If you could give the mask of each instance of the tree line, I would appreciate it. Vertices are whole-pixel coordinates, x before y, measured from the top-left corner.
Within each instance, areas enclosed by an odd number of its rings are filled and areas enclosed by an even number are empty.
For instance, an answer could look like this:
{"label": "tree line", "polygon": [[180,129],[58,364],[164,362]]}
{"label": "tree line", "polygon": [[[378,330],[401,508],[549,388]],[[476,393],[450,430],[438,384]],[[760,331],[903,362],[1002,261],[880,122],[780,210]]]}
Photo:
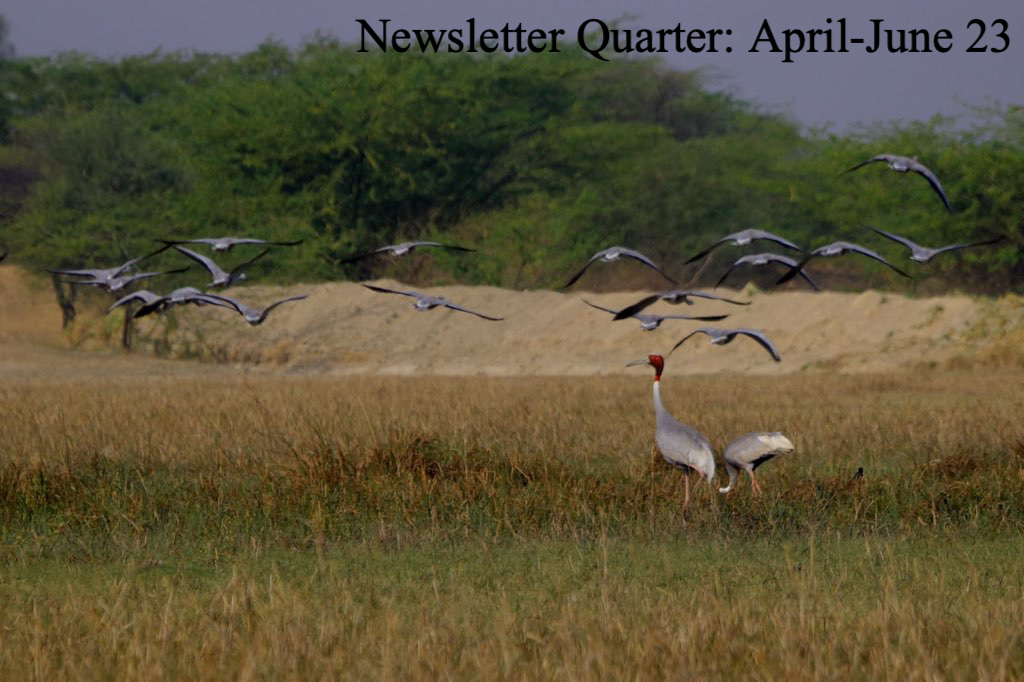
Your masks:
{"label": "tree line", "polygon": [[[964,251],[929,267],[929,286],[995,293],[1019,287],[1024,266],[1024,107],[979,106],[968,121],[937,116],[926,122],[867,125],[842,134],[805,129],[789,118],[712,87],[703,72],[673,70],[657,60],[618,59],[604,64],[575,49],[544,55],[367,54],[323,35],[293,49],[271,41],[241,55],[157,52],[107,61],[80,54],[19,58],[0,48],[0,245],[14,261],[33,268],[107,265],[152,250],[152,239],[242,234],[282,240],[304,239],[304,247],[282,251],[254,268],[262,277],[281,282],[353,278],[395,273],[426,284],[455,281],[523,288],[557,286],[595,251],[617,243],[640,249],[674,270],[712,239],[747,226],[770,229],[808,247],[845,237],[902,258],[895,245],[880,242],[860,226],[870,224],[934,245],[998,234],[1008,238],[1000,247]],[[340,265],[344,257],[404,238],[430,238],[473,245],[482,253],[470,259],[437,254],[399,267],[383,259]],[[923,180],[876,168],[841,177],[852,165],[882,151],[917,156],[938,174],[955,208],[949,216]],[[882,268],[838,261],[816,265],[832,287],[896,284]],[[696,283],[712,283],[733,254],[722,250]],[[599,274],[591,285],[622,284]]]}

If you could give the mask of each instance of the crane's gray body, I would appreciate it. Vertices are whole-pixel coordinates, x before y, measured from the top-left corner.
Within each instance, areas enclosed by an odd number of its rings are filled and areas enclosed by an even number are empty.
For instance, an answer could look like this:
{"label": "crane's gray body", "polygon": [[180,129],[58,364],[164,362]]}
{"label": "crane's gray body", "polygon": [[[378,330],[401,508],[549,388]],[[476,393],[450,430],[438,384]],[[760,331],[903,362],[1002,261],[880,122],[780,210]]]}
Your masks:
{"label": "crane's gray body", "polygon": [[668,463],[685,470],[693,469],[704,477],[709,483],[715,476],[714,452],[708,439],[697,430],[677,420],[665,409],[660,396],[660,380],[655,380],[653,389],[656,418],[656,444],[662,456]]}
{"label": "crane's gray body", "polygon": [[777,456],[791,453],[795,449],[791,441],[779,432],[752,432],[739,437],[727,446],[722,454],[729,477],[729,485],[718,492],[727,493],[733,488],[740,470],[746,471],[749,475],[759,466],[765,462]]}

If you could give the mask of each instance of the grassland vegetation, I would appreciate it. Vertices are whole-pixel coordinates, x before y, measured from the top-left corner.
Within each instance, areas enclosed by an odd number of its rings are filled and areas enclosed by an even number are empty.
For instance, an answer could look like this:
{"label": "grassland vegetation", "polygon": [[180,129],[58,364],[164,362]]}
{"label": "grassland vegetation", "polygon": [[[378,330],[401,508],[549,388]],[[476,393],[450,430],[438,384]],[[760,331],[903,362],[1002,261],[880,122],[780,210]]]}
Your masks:
{"label": "grassland vegetation", "polygon": [[782,429],[797,445],[797,453],[758,470],[766,495],[753,501],[747,483],[724,498],[704,488],[684,515],[680,474],[653,455],[649,378],[521,379],[360,378],[329,380],[212,376],[126,376],[63,382],[40,376],[0,387],[4,459],[0,466],[0,608],[5,630],[0,666],[3,677],[307,676],[571,678],[684,676],[977,678],[1012,679],[1024,673],[1024,647],[1018,626],[1024,616],[1024,469],[1018,371],[885,376],[689,377],[666,382],[665,401],[678,417],[701,428],[719,446],[749,429]]}

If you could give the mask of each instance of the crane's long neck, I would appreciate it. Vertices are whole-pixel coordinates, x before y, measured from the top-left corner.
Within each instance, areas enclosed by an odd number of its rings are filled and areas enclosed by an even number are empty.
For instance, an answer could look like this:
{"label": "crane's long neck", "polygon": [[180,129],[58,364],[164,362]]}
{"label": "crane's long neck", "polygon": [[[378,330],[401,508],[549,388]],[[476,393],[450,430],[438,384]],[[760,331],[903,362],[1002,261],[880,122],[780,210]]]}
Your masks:
{"label": "crane's long neck", "polygon": [[660,385],[660,371],[655,376],[653,384],[653,395],[654,407],[657,419],[659,422],[668,415],[661,398]]}

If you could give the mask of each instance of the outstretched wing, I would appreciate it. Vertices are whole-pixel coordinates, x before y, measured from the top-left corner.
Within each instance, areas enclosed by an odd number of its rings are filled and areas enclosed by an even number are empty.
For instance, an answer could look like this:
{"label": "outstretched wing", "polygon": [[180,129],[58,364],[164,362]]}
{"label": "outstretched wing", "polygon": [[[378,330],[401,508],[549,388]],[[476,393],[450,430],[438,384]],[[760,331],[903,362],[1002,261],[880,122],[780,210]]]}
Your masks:
{"label": "outstretched wing", "polygon": [[648,296],[633,304],[624,308],[616,313],[613,318],[614,321],[630,318],[634,315],[642,311],[661,298],[660,294]]}
{"label": "outstretched wing", "polygon": [[640,252],[630,249],[620,248],[619,251],[621,255],[638,261],[657,272],[670,282],[676,285],[676,281],[667,274],[650,259]]}
{"label": "outstretched wing", "polygon": [[789,281],[798,274],[803,274],[803,269],[810,260],[818,254],[813,252],[794,265],[781,277],[776,282],[776,287]]}
{"label": "outstretched wing", "polygon": [[504,318],[497,317],[493,317],[471,310],[450,302],[446,302],[441,304],[448,308],[459,311],[471,314],[490,321],[500,321]]}
{"label": "outstretched wing", "polygon": [[730,330],[737,335],[743,335],[753,339],[765,349],[770,354],[774,361],[781,362],[781,357],[772,342],[759,330],[748,329],[744,329]]}
{"label": "outstretched wing", "polygon": [[174,245],[173,248],[181,253],[203,265],[209,271],[212,276],[224,275],[224,271],[211,259],[179,245]]}
{"label": "outstretched wing", "polygon": [[749,306],[750,302],[745,302],[739,301],[714,294],[696,291],[688,291],[686,296],[690,297],[703,298],[711,300],[716,300],[736,305]]}
{"label": "outstretched wing", "polygon": [[712,251],[721,246],[732,241],[733,235],[729,235],[715,242],[707,248],[697,254],[686,261],[684,264],[690,264],[703,258],[712,252]]}
{"label": "outstretched wing", "polygon": [[676,319],[698,321],[719,321],[725,319],[730,316],[727,314],[722,314],[720,315],[699,316],[677,315],[672,315],[654,316],[663,320],[672,319]]}
{"label": "outstretched wing", "polygon": [[669,352],[669,355],[686,342],[690,338],[698,334],[703,334],[714,337],[718,330],[710,328],[699,328],[686,336],[676,343]]}
{"label": "outstretched wing", "polygon": [[846,250],[868,257],[884,264],[902,276],[910,280],[911,276],[890,263],[880,255],[871,250],[856,244],[850,243],[846,243],[844,246]]}
{"label": "outstretched wing", "polygon": [[946,208],[947,212],[952,213],[952,209],[946,194],[937,177],[929,168],[918,162],[914,161],[911,165],[911,170],[925,178],[931,187],[938,195]]}
{"label": "outstretched wing", "polygon": [[869,225],[863,225],[863,227],[872,231],[884,237],[901,244],[909,249],[913,252],[921,247],[917,244],[906,238],[887,231],[876,228]]}
{"label": "outstretched wing", "polygon": [[234,267],[231,271],[232,275],[233,274],[250,265],[266,255],[270,252],[270,249],[265,249],[254,257]]}
{"label": "outstretched wing", "polygon": [[577,281],[595,261],[601,258],[608,250],[604,250],[599,252],[591,257],[585,265],[562,287],[564,289],[569,287]]}
{"label": "outstretched wing", "polygon": [[475,252],[475,249],[468,248],[457,245],[448,245],[433,241],[416,241],[409,244],[410,247],[421,247],[425,246],[430,247],[434,247],[463,252]]}
{"label": "outstretched wing", "polygon": [[418,299],[420,296],[417,292],[394,290],[367,284],[361,284],[366,288],[370,289],[377,292],[383,293],[396,294],[413,297]]}
{"label": "outstretched wing", "polygon": [[861,168],[868,165],[879,162],[888,162],[888,155],[877,155],[868,160],[864,161],[845,171],[840,175],[844,175],[851,172],[852,172]]}
{"label": "outstretched wing", "polygon": [[301,300],[308,298],[308,294],[306,295],[299,295],[279,300],[271,304],[264,309],[264,315],[265,315],[275,308],[285,303]]}
{"label": "outstretched wing", "polygon": [[975,247],[995,244],[1006,240],[1006,236],[1000,236],[993,239],[978,242],[955,244],[935,249],[935,255],[951,251]]}
{"label": "outstretched wing", "polygon": [[584,300],[584,303],[592,307],[597,309],[611,314],[617,317],[612,319],[617,319],[618,311],[601,306],[590,302],[591,301]]}

